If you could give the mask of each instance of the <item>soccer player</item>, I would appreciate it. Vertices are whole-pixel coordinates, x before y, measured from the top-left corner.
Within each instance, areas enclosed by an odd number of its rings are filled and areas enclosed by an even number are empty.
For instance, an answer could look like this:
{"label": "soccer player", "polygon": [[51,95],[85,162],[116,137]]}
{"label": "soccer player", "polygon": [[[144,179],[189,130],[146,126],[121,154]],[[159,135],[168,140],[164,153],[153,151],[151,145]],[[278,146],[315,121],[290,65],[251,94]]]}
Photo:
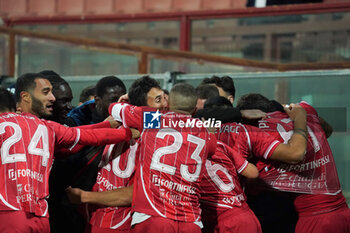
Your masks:
{"label": "soccer player", "polygon": [[86,102],[70,111],[68,115],[67,119],[65,123],[69,126],[76,126],[92,124],[98,123],[103,121],[109,116],[108,109],[109,105],[114,102],[118,101],[119,98],[126,93],[126,88],[123,82],[118,78],[114,76],[107,76],[100,79],[97,83],[95,89],[96,94],[94,99]]}
{"label": "soccer player", "polygon": [[213,85],[209,84],[203,84],[196,87],[197,99],[196,109],[199,110],[199,109],[203,109],[204,105],[204,104],[208,98],[216,96],[219,96],[219,92],[217,87]]}
{"label": "soccer player", "polygon": [[[332,153],[327,140],[326,135],[320,123],[319,117],[316,111],[312,106],[305,102],[299,103],[307,111],[307,121],[308,135],[306,135],[308,143],[305,158],[297,164],[291,165],[280,163],[271,163],[268,161],[258,161],[257,166],[260,171],[259,177],[271,188],[282,191],[297,193],[294,204],[299,216],[295,231],[297,233],[319,233],[334,232],[341,233],[350,232],[350,211],[342,194]],[[265,97],[259,94],[251,94],[241,97],[237,105],[243,109],[257,108],[260,109],[265,108],[265,111],[270,112],[266,120],[259,121],[258,126],[266,132],[279,138],[280,142],[287,142],[290,138],[293,128],[292,122],[284,112],[276,111],[275,105]]]}
{"label": "soccer player", "polygon": [[[190,115],[195,109],[197,99],[194,88],[187,84],[177,84],[171,89],[169,97],[169,106],[170,112],[164,112],[161,117],[162,121],[155,122],[160,116],[160,112],[147,112],[149,109],[123,104],[115,104],[110,107],[111,114],[117,120],[123,121],[124,126],[135,127],[141,130],[143,129],[139,147],[140,152],[138,160],[133,196],[132,209],[133,214],[132,218],[133,232],[201,232],[202,223],[200,221],[199,194],[198,190],[202,171],[208,154],[215,154],[216,140],[214,135],[210,135],[204,127],[199,127],[199,120],[191,118]],[[151,114],[150,120],[150,124],[154,123],[154,127],[161,127],[156,129],[148,129],[143,126],[143,115]],[[193,122],[194,126],[190,127],[183,126],[189,122]]]}
{"label": "soccer player", "polygon": [[[135,160],[138,143],[136,143],[128,148],[128,145],[112,145],[107,147],[104,152],[108,157],[112,157],[99,173],[97,181],[92,191],[110,191],[112,186],[113,188],[130,187],[128,195],[132,195],[132,185],[134,181]],[[91,215],[90,225],[91,225],[91,233],[106,232],[127,232],[131,231],[131,210],[130,206],[124,207],[128,203],[124,202],[118,207],[113,206],[104,208],[99,206]],[[164,92],[160,87],[158,82],[154,79],[148,76],[144,76],[136,80],[135,80],[129,89],[128,94],[128,99],[130,103],[140,106],[147,106],[159,109],[167,108],[167,102],[164,96]],[[120,152],[120,147],[124,147],[124,151]],[[129,199],[129,204],[131,203],[131,199]],[[111,184],[109,187],[106,183]],[[86,200],[84,202],[92,202]]]}
{"label": "soccer player", "polygon": [[[306,146],[306,140],[300,135],[296,135],[295,140],[286,145],[279,143],[275,138],[270,136],[258,128],[237,123],[228,123],[222,125],[221,129],[217,133],[218,139],[221,140],[246,158],[253,156],[267,159],[267,158],[283,160],[293,163],[301,157],[303,156]],[[293,108],[292,111],[288,111],[296,122],[296,127],[306,127],[305,112],[300,108]],[[216,98],[214,99],[207,99],[211,106],[224,106],[229,108],[233,108],[227,103],[221,100],[221,98]],[[227,109],[221,109],[223,114]],[[220,224],[218,221],[218,227]]]}
{"label": "soccer player", "polygon": [[[67,158],[61,158],[60,154],[56,151],[54,156],[56,157],[51,169],[49,180],[49,191],[50,195],[48,200],[49,208],[49,217],[51,233],[67,231],[65,230],[69,229],[75,232],[84,232],[78,228],[84,229],[84,220],[81,215],[76,209],[76,207],[71,205],[70,201],[66,201],[65,188],[70,185],[75,174],[79,171],[79,167],[75,166],[74,167],[75,157],[82,161],[84,151],[80,150],[78,153],[74,153],[74,155]],[[49,80],[52,86],[52,92],[56,100],[53,104],[53,113],[51,117],[40,116],[47,120],[51,120],[61,124],[65,124],[68,112],[72,110],[71,102],[73,98],[71,87],[69,85],[63,78],[53,71],[44,70],[39,73],[43,75]]]}
{"label": "soccer player", "polygon": [[79,106],[86,102],[90,100],[93,100],[95,96],[95,86],[93,85],[91,86],[85,87],[81,92],[79,97],[79,101],[78,106]]}
{"label": "soccer player", "polygon": [[160,87],[159,83],[154,79],[148,76],[144,76],[134,81],[130,88],[128,93],[129,103],[136,106],[147,106],[158,109],[162,110],[168,108],[168,98],[165,92]]}
{"label": "soccer player", "polygon": [[47,120],[51,120],[61,124],[64,124],[67,117],[67,114],[72,110],[72,106],[71,102],[73,98],[73,96],[71,88],[67,82],[59,75],[56,72],[52,71],[44,70],[46,71],[41,71],[40,74],[43,74],[50,82],[52,86],[52,92],[56,100],[54,101],[53,106],[53,113],[51,116],[44,118]]}
{"label": "soccer player", "polygon": [[[1,180],[2,186],[0,190],[0,218],[2,223],[0,226],[0,232],[50,232],[47,210],[48,182],[48,178],[53,160],[54,148],[68,148],[73,151],[77,143],[88,145],[100,145],[116,143],[131,139],[131,131],[127,129],[99,129],[91,130],[65,127],[57,123],[38,119],[38,112],[48,115],[52,114],[52,103],[55,99],[52,93],[52,87],[49,81],[43,76],[39,74],[27,74],[22,76],[18,79],[23,81],[17,82],[16,89],[20,90],[25,88],[20,85],[24,84],[29,91],[22,91],[18,94],[20,98],[19,104],[25,113],[19,115],[13,112],[15,107],[9,99],[11,94],[5,90],[0,91],[0,100],[5,100],[0,102],[0,109],[4,113],[0,114],[1,154],[1,161],[0,168],[4,175]],[[22,101],[28,103],[23,105]]]}
{"label": "soccer player", "polygon": [[[132,185],[134,181],[135,160],[138,143],[129,146],[126,142],[125,144],[109,145],[105,149],[103,155],[103,162],[99,171],[97,181],[93,188],[92,192],[84,191],[78,188],[70,188],[66,190],[70,196],[72,202],[77,204],[84,203],[94,204],[93,210],[91,214],[90,227],[92,233],[105,232],[127,232],[131,231],[131,208],[130,208],[132,197]],[[144,76],[134,81],[129,90],[128,95],[121,97],[122,100],[142,106],[146,106],[161,109],[167,108],[167,101],[164,96],[164,90],[161,89],[158,82],[154,79],[148,76]],[[113,195],[116,191],[119,192],[125,191],[122,196],[122,200],[118,201]],[[109,194],[112,194],[112,200],[109,199]],[[119,189],[126,186],[126,189]]]}
{"label": "soccer player", "polygon": [[[65,189],[69,186],[79,187],[84,189],[91,190],[96,180],[98,167],[104,147],[97,147],[87,146],[82,148],[73,155],[63,159],[55,159],[50,176],[50,195],[49,202],[50,222],[53,233],[58,233],[70,230],[76,232],[84,232],[84,228],[86,224],[86,220],[81,212],[77,207],[71,204],[66,196]],[[119,78],[112,76],[103,77],[98,82],[96,86],[97,93],[94,100],[88,102],[70,112],[67,118],[68,110],[72,110],[70,102],[72,95],[69,85],[61,78],[57,74],[55,75],[48,71],[44,71],[43,73],[49,80],[53,86],[53,90],[56,100],[53,104],[53,116],[45,119],[50,119],[62,124],[66,124],[70,126],[87,125],[101,122],[108,117],[108,105],[117,100],[121,95],[125,93],[125,86]]]}
{"label": "soccer player", "polygon": [[216,86],[219,92],[219,95],[224,97],[226,98],[233,104],[235,97],[235,88],[234,83],[232,78],[228,76],[219,77],[215,76],[210,77],[212,78],[206,78],[200,83],[203,84],[211,84]]}
{"label": "soccer player", "polygon": [[260,224],[253,212],[251,211],[246,202],[246,197],[243,191],[238,174],[240,174],[248,178],[258,178],[258,170],[253,164],[249,163],[242,156],[226,145],[219,141],[218,142],[216,153],[207,160],[204,171],[204,176],[201,182],[200,189],[201,196],[200,198],[202,213],[202,219],[204,227],[202,232],[207,233],[215,232],[216,233],[240,232],[251,233],[261,233],[261,229]]}
{"label": "soccer player", "polygon": [[[223,124],[220,129],[216,131],[217,138],[232,148],[243,154],[247,159],[251,154],[258,158],[277,160],[292,164],[297,163],[303,159],[306,147],[306,142],[304,133],[306,130],[306,113],[304,109],[292,103],[289,109],[285,109],[292,121],[294,121],[294,128],[298,130],[292,136],[288,143],[283,144],[262,130],[256,127],[248,125],[244,125],[236,122]],[[195,115],[198,117],[202,117],[206,118],[209,116],[203,112],[203,115]],[[225,112],[227,108],[222,108],[220,112]]]}
{"label": "soccer player", "polygon": [[[136,151],[138,144],[130,145],[126,142],[124,143],[114,144],[106,146],[102,156],[102,160],[100,165],[101,169],[99,170],[96,183],[90,193],[92,194],[106,192],[124,187],[131,187],[134,181]],[[101,203],[82,199],[80,196],[80,201],[74,201],[77,203],[89,203],[88,208],[91,213],[87,232],[95,233],[102,232],[106,233],[111,232],[131,232],[131,210],[130,206],[131,200],[122,204],[111,206],[101,205]],[[132,188],[131,188],[129,194],[131,197],[132,193]]]}

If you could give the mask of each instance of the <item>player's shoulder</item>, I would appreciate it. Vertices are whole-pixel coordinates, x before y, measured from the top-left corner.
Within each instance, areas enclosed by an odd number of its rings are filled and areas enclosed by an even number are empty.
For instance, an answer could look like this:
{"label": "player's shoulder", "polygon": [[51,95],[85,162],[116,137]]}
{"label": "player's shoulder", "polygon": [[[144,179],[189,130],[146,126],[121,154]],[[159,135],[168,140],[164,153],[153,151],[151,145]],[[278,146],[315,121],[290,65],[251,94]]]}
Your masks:
{"label": "player's shoulder", "polygon": [[279,125],[285,125],[292,124],[293,122],[293,121],[286,112],[276,111],[274,112],[268,113],[266,119],[260,120],[259,123],[259,128],[265,131],[268,130],[273,130]]}
{"label": "player's shoulder", "polygon": [[69,126],[63,125],[61,124],[50,120],[40,119],[40,120],[39,124],[43,124],[44,125],[51,131],[53,131],[57,133],[58,131],[65,132],[66,132],[66,129],[70,127]]}
{"label": "player's shoulder", "polygon": [[0,116],[0,120],[2,121],[6,121],[8,119],[14,118],[19,116],[19,114],[12,112],[3,112],[5,113],[1,113]]}
{"label": "player's shoulder", "polygon": [[71,110],[67,115],[67,116],[71,117],[72,116],[82,115],[87,113],[86,112],[90,111],[91,108],[95,106],[95,100],[93,99],[94,100],[90,100],[85,102],[79,106],[76,107]]}
{"label": "player's shoulder", "polygon": [[227,156],[227,154],[231,154],[233,150],[232,148],[223,142],[218,140],[217,139],[217,144],[216,151],[224,152]]}
{"label": "player's shoulder", "polygon": [[260,128],[260,122],[264,122],[265,121],[260,121],[259,120],[258,125],[254,126],[256,125],[243,124],[239,124],[238,128],[237,126],[237,131],[241,133],[249,134],[253,133],[262,132],[264,131]]}
{"label": "player's shoulder", "polygon": [[229,155],[231,154],[231,150],[232,150],[229,146],[222,142],[218,140],[217,142],[216,151],[215,149],[215,154],[210,157],[211,160],[214,161],[218,161],[222,162],[228,160],[229,162]]}
{"label": "player's shoulder", "polygon": [[21,119],[25,120],[28,124],[34,123],[32,124],[40,124],[45,120],[43,119],[42,119],[36,116],[29,113],[20,113],[22,114],[17,114],[17,119]]}

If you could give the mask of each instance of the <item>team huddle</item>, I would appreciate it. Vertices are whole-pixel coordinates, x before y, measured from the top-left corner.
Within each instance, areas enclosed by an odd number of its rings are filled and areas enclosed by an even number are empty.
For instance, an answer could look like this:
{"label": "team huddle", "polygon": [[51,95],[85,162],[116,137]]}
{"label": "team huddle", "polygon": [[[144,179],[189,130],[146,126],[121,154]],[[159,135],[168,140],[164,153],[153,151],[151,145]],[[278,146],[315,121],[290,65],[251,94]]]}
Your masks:
{"label": "team huddle", "polygon": [[239,98],[236,109],[232,106],[235,96],[235,88],[231,77],[208,77],[196,88],[186,83],[175,84],[169,92],[162,89],[156,80],[146,75],[136,80],[127,91],[122,81],[112,75],[101,79],[94,88],[94,98],[73,109],[71,103],[73,96],[68,83],[55,72],[45,71],[40,73],[30,73],[20,76],[16,83],[16,100],[6,89],[0,88],[0,102],[1,168],[2,174],[0,192],[0,232],[90,232],[94,233],[113,232],[182,232],[216,232],[263,233],[280,232],[313,233],[332,232],[343,233],[350,232],[350,212],[341,190],[333,156],[327,140],[331,133],[331,127],[320,117],[312,106],[305,102],[284,106],[259,94],[248,94]]}

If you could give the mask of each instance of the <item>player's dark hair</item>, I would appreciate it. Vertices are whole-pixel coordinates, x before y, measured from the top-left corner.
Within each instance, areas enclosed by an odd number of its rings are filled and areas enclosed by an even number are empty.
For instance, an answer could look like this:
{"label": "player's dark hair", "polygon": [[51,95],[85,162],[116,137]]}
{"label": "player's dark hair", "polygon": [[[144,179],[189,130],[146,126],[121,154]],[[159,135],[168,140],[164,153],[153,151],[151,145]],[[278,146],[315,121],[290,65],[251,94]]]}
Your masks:
{"label": "player's dark hair", "polygon": [[212,76],[211,78],[204,78],[201,84],[214,84],[219,87],[220,87],[226,92],[230,94],[234,99],[235,95],[235,88],[233,79],[231,77],[227,76],[220,77],[216,76]]}
{"label": "player's dark hair", "polygon": [[251,94],[247,94],[240,97],[237,103],[237,107],[242,110],[251,109],[257,109],[261,110],[265,112],[282,111],[284,111],[282,105],[276,101],[274,100],[271,101],[264,96],[260,94],[256,93],[249,93]]}
{"label": "player's dark hair", "polygon": [[144,76],[134,81],[129,89],[128,96],[130,104],[137,106],[147,106],[147,93],[153,88],[157,88],[161,89],[159,83],[154,79],[148,76]]}
{"label": "player's dark hair", "polygon": [[6,89],[2,87],[0,87],[0,111],[3,112],[9,111],[14,112],[16,109],[16,104],[14,96],[11,92]]}
{"label": "player's dark hair", "polygon": [[65,85],[69,86],[68,82],[61,77],[60,75],[53,71],[49,70],[45,70],[40,72],[40,74],[41,74],[50,81],[51,84],[53,89],[54,90],[60,86],[61,85]]}
{"label": "player's dark hair", "polygon": [[95,96],[95,86],[89,86],[85,88],[81,91],[81,93],[79,99],[80,102],[83,103],[87,101],[88,101],[90,96]]}
{"label": "player's dark hair", "polygon": [[220,107],[229,108],[233,108],[233,107],[230,101],[226,98],[222,96],[215,96],[208,98],[204,104],[204,109],[209,108]]}
{"label": "player's dark hair", "polygon": [[217,88],[213,85],[209,84],[200,84],[196,89],[197,97],[200,99],[209,99],[210,97],[219,96],[219,92]]}
{"label": "player's dark hair", "polygon": [[169,91],[166,89],[162,89],[164,93],[164,94],[169,95]]}
{"label": "player's dark hair", "polygon": [[283,107],[280,103],[275,100],[270,100],[270,111],[272,112],[276,111],[285,112]]}
{"label": "player's dark hair", "polygon": [[118,78],[114,76],[108,76],[101,78],[97,83],[95,89],[95,95],[102,98],[106,92],[107,88],[114,87],[119,87],[121,91],[120,95],[121,94],[122,95],[126,93],[126,88],[123,82]]}
{"label": "player's dark hair", "polygon": [[45,76],[39,73],[27,73],[22,75],[17,79],[16,84],[16,88],[15,93],[17,102],[18,101],[20,101],[21,97],[20,98],[20,93],[23,91],[29,92],[33,92],[36,86],[35,79],[41,78],[43,79],[47,79]]}

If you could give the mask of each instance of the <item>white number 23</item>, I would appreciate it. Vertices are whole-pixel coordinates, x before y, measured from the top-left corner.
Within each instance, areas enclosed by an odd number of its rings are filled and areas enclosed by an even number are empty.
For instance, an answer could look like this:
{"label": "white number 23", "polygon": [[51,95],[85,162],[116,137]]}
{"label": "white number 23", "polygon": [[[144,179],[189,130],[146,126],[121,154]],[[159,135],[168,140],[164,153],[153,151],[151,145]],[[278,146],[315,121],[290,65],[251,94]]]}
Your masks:
{"label": "white number 23", "polygon": [[[168,154],[173,154],[179,151],[183,144],[183,139],[182,134],[174,129],[162,129],[157,133],[156,138],[164,139],[166,136],[170,136],[174,138],[174,142],[170,145],[163,147],[159,148],[154,152],[150,168],[156,170],[170,174],[175,175],[176,167],[165,164],[160,161],[161,157]],[[194,173],[190,173],[187,165],[181,164],[180,168],[180,172],[183,178],[188,181],[193,182],[197,180],[200,174],[202,164],[202,160],[200,154],[205,145],[205,140],[195,136],[188,134],[187,137],[187,141],[195,144],[196,148],[191,155],[191,159],[195,160],[197,164],[196,169]]]}

